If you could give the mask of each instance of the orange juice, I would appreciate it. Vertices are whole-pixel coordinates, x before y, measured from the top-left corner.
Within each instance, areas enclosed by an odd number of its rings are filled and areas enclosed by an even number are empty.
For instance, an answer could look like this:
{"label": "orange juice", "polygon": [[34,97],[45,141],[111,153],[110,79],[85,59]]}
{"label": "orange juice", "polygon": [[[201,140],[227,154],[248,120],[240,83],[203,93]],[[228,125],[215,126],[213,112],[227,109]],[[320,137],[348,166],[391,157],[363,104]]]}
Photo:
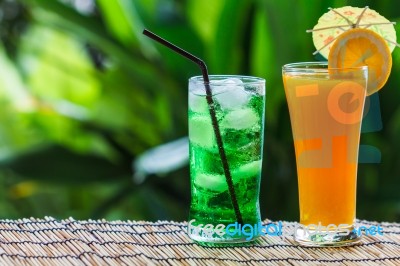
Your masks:
{"label": "orange juice", "polygon": [[299,190],[300,223],[304,225],[319,224],[326,226],[330,224],[338,225],[345,224],[352,226],[355,220],[356,202],[356,183],[359,141],[362,117],[366,93],[366,79],[364,75],[337,71],[314,71],[306,70],[301,73],[288,71],[283,73],[284,86],[290,114],[295,150]]}

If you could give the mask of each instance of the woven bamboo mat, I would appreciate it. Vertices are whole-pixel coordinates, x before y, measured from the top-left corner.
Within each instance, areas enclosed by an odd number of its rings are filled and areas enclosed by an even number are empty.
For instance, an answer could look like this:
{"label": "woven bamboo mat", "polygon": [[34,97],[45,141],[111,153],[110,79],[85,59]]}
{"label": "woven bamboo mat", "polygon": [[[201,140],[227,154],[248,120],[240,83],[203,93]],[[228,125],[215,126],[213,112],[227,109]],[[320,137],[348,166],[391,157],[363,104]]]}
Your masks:
{"label": "woven bamboo mat", "polygon": [[[277,236],[263,237],[251,246],[227,248],[204,248],[192,243],[186,234],[186,223],[160,221],[155,223],[150,222],[90,220],[86,221],[77,221],[73,219],[59,220],[49,217],[42,219],[0,220],[0,265],[208,265],[233,265],[238,264],[257,265],[261,264],[276,265],[335,265],[339,264],[350,265],[400,265],[400,223],[379,223],[383,230],[383,235],[369,236],[364,236],[362,242],[356,246],[344,248],[312,248],[300,247],[295,244],[290,236]],[[294,223],[283,222],[284,235],[294,231]],[[369,226],[378,225],[376,222],[358,221],[359,225]]]}

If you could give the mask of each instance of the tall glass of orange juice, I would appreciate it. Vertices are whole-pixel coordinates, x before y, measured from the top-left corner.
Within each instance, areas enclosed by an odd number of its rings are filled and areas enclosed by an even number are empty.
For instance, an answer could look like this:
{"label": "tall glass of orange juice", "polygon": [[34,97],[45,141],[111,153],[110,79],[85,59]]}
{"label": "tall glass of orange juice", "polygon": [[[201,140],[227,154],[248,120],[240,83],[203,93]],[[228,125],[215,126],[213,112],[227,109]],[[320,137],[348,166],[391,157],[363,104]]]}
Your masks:
{"label": "tall glass of orange juice", "polygon": [[356,201],[356,189],[358,154],[361,124],[365,102],[368,71],[366,66],[351,68],[328,68],[328,63],[312,62],[287,64],[283,66],[283,78],[286,97],[289,109],[295,150],[299,190],[300,222],[296,227],[294,232],[295,240],[302,245],[317,246],[332,246],[349,245],[359,241],[360,237],[355,227]]}

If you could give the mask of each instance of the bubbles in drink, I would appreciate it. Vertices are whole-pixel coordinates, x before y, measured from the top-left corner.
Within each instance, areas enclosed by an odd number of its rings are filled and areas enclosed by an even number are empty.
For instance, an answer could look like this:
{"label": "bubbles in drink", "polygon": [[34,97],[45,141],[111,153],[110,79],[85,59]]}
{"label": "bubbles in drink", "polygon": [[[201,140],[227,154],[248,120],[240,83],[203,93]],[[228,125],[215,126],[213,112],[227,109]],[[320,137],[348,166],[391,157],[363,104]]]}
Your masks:
{"label": "bubbles in drink", "polygon": [[[247,134],[241,134],[241,136],[238,134],[231,134],[229,137],[239,136],[239,141],[236,145],[236,142],[231,142],[226,148],[228,152],[228,161],[232,167],[237,167],[247,163],[261,159],[261,154],[260,156],[261,150],[257,144],[260,140],[259,136],[253,136],[256,134],[250,134],[246,137],[242,136]],[[225,138],[229,138],[227,134]],[[253,141],[250,143],[248,142]]]}
{"label": "bubbles in drink", "polygon": [[213,150],[203,149],[205,148],[199,147],[192,147],[192,152],[195,152],[195,156],[192,156],[192,163],[196,166],[196,170],[199,172],[213,174],[221,175],[224,174],[223,166],[217,149]]}

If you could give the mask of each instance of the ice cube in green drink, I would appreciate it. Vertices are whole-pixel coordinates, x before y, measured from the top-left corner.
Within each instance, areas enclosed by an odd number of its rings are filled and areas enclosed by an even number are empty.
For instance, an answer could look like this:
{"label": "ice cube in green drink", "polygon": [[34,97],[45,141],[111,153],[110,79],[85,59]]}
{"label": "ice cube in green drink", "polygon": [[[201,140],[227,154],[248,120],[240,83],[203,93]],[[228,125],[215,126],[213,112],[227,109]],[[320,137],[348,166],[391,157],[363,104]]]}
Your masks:
{"label": "ice cube in green drink", "polygon": [[215,192],[222,192],[228,189],[227,183],[224,175],[215,175],[202,173],[198,173],[198,174],[194,176],[194,184],[199,188],[206,189]]}
{"label": "ice cube in green drink", "polygon": [[214,133],[211,121],[211,119],[208,114],[204,115],[199,115],[191,117],[189,121],[189,139],[191,143],[198,145],[206,149],[211,149],[216,148],[215,136]]}

